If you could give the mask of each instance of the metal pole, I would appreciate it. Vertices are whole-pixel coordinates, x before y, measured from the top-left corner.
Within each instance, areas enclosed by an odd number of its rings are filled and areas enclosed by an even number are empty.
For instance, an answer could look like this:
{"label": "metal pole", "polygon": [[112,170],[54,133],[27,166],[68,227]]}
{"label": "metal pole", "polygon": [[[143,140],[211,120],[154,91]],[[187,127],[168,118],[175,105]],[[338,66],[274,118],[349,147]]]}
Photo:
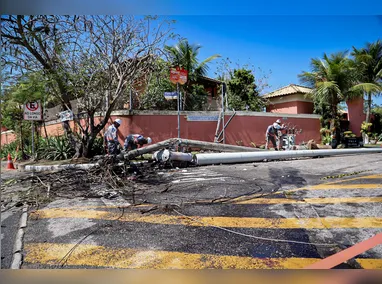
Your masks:
{"label": "metal pole", "polygon": [[180,98],[179,87],[179,83],[177,83],[177,105],[178,119],[177,117],[178,123],[178,138],[180,138]]}
{"label": "metal pole", "polygon": [[32,155],[34,158],[34,122],[32,119]]}
{"label": "metal pole", "polygon": [[197,165],[220,164],[242,163],[251,162],[263,161],[264,159],[271,160],[286,159],[304,157],[336,156],[339,155],[367,154],[374,154],[382,152],[382,148],[371,148],[369,149],[348,149],[326,150],[303,150],[281,151],[242,152],[230,153],[222,153],[200,154],[195,155]]}
{"label": "metal pole", "polygon": [[224,94],[225,96],[224,91],[224,82],[222,85],[222,125],[223,127],[222,132],[223,136],[222,143],[225,144],[225,129],[224,124],[225,126],[224,115]]}
{"label": "metal pole", "polygon": [[130,88],[129,97],[129,109],[131,112],[132,108],[132,88]]}

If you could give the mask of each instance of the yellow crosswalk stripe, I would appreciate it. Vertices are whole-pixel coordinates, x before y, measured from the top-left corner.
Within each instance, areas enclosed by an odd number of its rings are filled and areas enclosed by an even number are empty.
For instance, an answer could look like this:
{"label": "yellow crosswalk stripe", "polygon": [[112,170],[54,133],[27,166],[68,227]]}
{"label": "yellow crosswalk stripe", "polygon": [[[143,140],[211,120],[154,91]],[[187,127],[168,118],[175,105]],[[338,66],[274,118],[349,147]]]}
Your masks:
{"label": "yellow crosswalk stripe", "polygon": [[[127,248],[113,248],[102,246],[83,244],[78,245],[69,257],[66,257],[67,253],[73,248],[74,244],[40,243],[25,244],[26,255],[25,260],[26,263],[56,265],[65,258],[65,265],[80,266],[118,268],[159,269],[206,269],[210,268],[227,269],[295,269],[307,267],[321,259],[315,258],[257,258],[238,256],[207,254],[190,253],[173,251],[149,250],[142,250]],[[380,268],[380,260],[370,259],[362,259],[362,263],[365,264],[365,268],[371,269]]]}
{"label": "yellow crosswalk stripe", "polygon": [[316,204],[325,204],[348,203],[375,203],[382,202],[382,197],[343,197],[339,198],[305,198],[302,200],[287,198],[258,198],[247,200],[235,202],[235,204],[286,204],[295,203],[299,204],[303,203]]}
{"label": "yellow crosswalk stripe", "polygon": [[210,217],[192,216],[191,219],[187,217],[161,214],[145,215],[135,213],[120,215],[119,213],[93,210],[73,210],[56,208],[58,209],[46,209],[37,211],[31,214],[31,218],[82,218],[108,220],[117,220],[127,222],[139,222],[157,224],[176,225],[199,226],[215,226],[237,228],[263,228],[286,229],[302,228],[311,229],[338,228],[382,228],[382,217],[334,217],[312,218],[266,218],[244,217]]}
{"label": "yellow crosswalk stripe", "polygon": [[[285,192],[292,193],[290,192],[295,192],[305,190],[333,190],[354,189],[382,189],[382,184],[346,184],[330,183],[324,184],[326,183],[317,185],[298,188],[289,190],[285,190]],[[279,192],[274,192],[274,194],[278,193],[282,193],[282,191],[277,191]]]}
{"label": "yellow crosswalk stripe", "polygon": [[382,179],[382,175],[380,174],[376,174],[374,175],[362,176],[350,178],[337,180],[335,181],[327,182],[324,184],[334,184],[346,182],[351,181],[367,179]]}
{"label": "yellow crosswalk stripe", "polygon": [[357,259],[357,262],[363,267],[361,268],[368,269],[382,269],[382,259]]}
{"label": "yellow crosswalk stripe", "polygon": [[321,184],[319,185],[311,186],[303,188],[304,189],[371,189],[382,188],[382,184]]}

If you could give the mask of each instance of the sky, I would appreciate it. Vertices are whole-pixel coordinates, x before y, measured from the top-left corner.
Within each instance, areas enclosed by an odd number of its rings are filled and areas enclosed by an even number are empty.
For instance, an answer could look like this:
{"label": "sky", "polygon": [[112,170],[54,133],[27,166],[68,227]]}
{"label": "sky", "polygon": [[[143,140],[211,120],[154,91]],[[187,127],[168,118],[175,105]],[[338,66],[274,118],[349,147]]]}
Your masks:
{"label": "sky", "polygon": [[[233,62],[250,63],[259,67],[267,74],[271,73],[268,82],[271,86],[270,91],[291,83],[299,84],[297,75],[303,71],[309,71],[310,58],[321,57],[324,52],[329,53],[346,50],[351,50],[352,46],[361,47],[367,42],[371,42],[382,38],[382,7],[381,0],[323,0],[317,1],[295,0],[194,0],[190,1],[170,0],[81,0],[33,0],[2,0],[1,4],[2,14],[108,14],[153,15],[164,16],[176,20],[175,32],[189,39],[189,42],[199,44],[203,46],[200,53],[200,60],[214,54],[219,54],[224,58],[229,57]],[[211,67],[209,76],[215,77],[216,62]],[[382,105],[382,96],[375,101]]]}
{"label": "sky", "polygon": [[[382,38],[382,18],[375,16],[311,16],[301,15],[293,16],[289,15],[273,16],[256,15],[240,16],[223,15],[219,16],[178,15],[168,17],[175,20],[174,31],[189,40],[189,43],[201,44],[199,59],[202,60],[214,54],[219,54],[224,58],[228,57],[231,61],[243,64],[250,63],[262,69],[264,74],[270,75],[268,82],[271,86],[268,92],[289,84],[301,84],[297,75],[303,71],[310,71],[310,58],[319,58],[325,53],[330,53],[347,50],[351,51],[353,46],[357,48],[363,47],[366,42],[372,42]],[[219,60],[210,65],[209,76],[216,77],[215,72]],[[382,105],[382,98],[378,98],[377,102]]]}

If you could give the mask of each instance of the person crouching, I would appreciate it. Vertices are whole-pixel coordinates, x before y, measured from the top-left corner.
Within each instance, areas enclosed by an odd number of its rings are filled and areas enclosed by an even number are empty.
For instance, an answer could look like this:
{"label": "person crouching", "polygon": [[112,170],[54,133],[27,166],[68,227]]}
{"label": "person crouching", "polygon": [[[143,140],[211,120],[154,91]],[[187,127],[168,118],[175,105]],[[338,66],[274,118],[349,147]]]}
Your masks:
{"label": "person crouching", "polygon": [[138,134],[131,134],[127,136],[124,143],[124,150],[127,151],[134,150],[141,147],[146,144],[150,144],[152,143],[152,139],[149,137],[147,137],[147,138],[142,135]]}

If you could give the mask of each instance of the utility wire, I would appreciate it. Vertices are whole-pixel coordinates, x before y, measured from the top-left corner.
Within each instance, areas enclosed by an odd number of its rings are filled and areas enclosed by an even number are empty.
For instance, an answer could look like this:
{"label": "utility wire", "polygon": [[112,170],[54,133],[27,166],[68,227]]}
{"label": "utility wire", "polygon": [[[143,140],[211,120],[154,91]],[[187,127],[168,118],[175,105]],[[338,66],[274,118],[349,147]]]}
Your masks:
{"label": "utility wire", "polygon": [[226,231],[235,234],[251,238],[263,240],[268,241],[279,242],[292,243],[309,245],[322,246],[337,246],[337,244],[318,243],[314,243],[299,241],[288,240],[280,239],[268,238],[262,237],[246,234],[232,230],[223,227],[207,224],[177,211],[178,210],[173,209],[173,211],[182,216],[194,221],[202,224],[205,226],[211,227]]}

